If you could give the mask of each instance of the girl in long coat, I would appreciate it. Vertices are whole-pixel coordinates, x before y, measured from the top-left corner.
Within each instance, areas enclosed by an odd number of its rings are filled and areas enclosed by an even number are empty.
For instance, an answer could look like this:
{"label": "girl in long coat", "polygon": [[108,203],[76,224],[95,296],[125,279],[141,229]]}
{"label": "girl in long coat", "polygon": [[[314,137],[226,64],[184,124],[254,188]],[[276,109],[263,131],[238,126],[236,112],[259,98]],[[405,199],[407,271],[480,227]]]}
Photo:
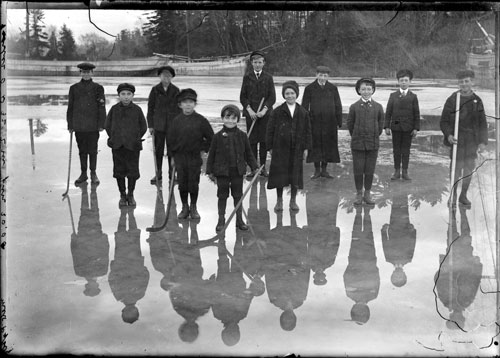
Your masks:
{"label": "girl in long coat", "polygon": [[271,154],[271,159],[269,179],[267,187],[269,189],[277,188],[277,202],[275,207],[275,211],[283,211],[283,187],[290,185],[291,189],[290,210],[299,211],[296,201],[297,190],[303,188],[303,160],[312,146],[311,129],[308,112],[295,101],[299,94],[299,87],[296,81],[288,81],[283,84],[282,90],[282,94],[286,101],[281,105],[273,110],[268,123],[266,139],[267,147]]}

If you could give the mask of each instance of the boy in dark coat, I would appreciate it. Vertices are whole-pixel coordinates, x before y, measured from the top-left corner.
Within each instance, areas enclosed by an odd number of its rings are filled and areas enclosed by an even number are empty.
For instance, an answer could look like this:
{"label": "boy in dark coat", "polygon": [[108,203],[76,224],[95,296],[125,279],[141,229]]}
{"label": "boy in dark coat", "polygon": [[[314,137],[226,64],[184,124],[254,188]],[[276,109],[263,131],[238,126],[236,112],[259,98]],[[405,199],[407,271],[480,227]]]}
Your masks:
{"label": "boy in dark coat", "polygon": [[81,169],[81,174],[75,182],[77,186],[88,179],[87,172],[87,157],[89,157],[89,161],[91,176],[91,180],[93,184],[99,184],[99,180],[96,174],[96,167],[98,147],[99,132],[103,130],[106,116],[104,89],[101,85],[92,81],[92,76],[95,65],[88,63],[79,63],[78,67],[82,76],[82,80],[70,87],[68,98],[67,118],[68,130],[75,133],[76,141],[79,149],[79,153]]}
{"label": "boy in dark coat", "polygon": [[[154,150],[155,150],[158,179],[156,176],[151,179],[151,184],[156,184],[156,180],[162,181],[162,169],[163,157],[168,130],[174,118],[181,112],[178,106],[176,97],[179,92],[179,88],[170,82],[175,75],[175,70],[170,66],[163,66],[158,69],[158,75],[160,78],[160,82],[152,88],[148,100],[148,104],[147,121],[150,134],[154,135]],[[169,152],[168,156],[169,172],[169,180],[171,177],[172,171],[171,156]]]}
{"label": "boy in dark coat", "polygon": [[[483,151],[488,143],[488,131],[484,108],[481,98],[474,93],[472,89],[474,76],[474,72],[470,70],[464,70],[457,73],[458,84],[460,89],[454,93],[446,100],[441,117],[440,126],[444,136],[444,144],[451,147],[457,143],[457,151],[455,175],[455,181],[449,203],[455,206],[458,183],[457,181],[462,178],[462,187],[458,202],[469,207],[471,204],[467,197],[467,193],[471,180],[471,174],[475,167],[475,160],[477,157],[477,151]],[[460,102],[459,105],[459,134],[454,133],[457,93],[459,93]],[[450,150],[450,157],[453,161],[452,155],[454,150]]]}
{"label": "boy in dark coat", "polygon": [[[208,152],[214,133],[212,128],[207,119],[195,111],[197,96],[196,92],[192,88],[180,90],[177,100],[182,112],[174,119],[171,130],[169,130],[167,143],[169,152],[173,155],[176,167],[180,197],[182,202],[182,209],[178,217],[180,219],[187,219],[190,215],[191,219],[199,220],[200,216],[197,210],[197,202],[201,169],[202,164],[201,151]],[[190,193],[191,205],[188,205],[188,195]]]}
{"label": "boy in dark coat", "polygon": [[312,146],[311,127],[308,113],[303,107],[296,103],[296,99],[299,94],[299,87],[296,81],[288,81],[283,84],[282,90],[282,94],[286,101],[281,105],[272,111],[268,125],[266,142],[271,155],[270,173],[267,189],[277,188],[277,202],[275,207],[275,211],[283,211],[283,188],[291,184],[291,190],[290,209],[295,211],[299,210],[296,200],[297,190],[303,188],[303,162]]}
{"label": "boy in dark coat", "polygon": [[417,96],[408,89],[414,74],[410,70],[404,69],[398,71],[396,75],[400,89],[394,92],[390,95],[386,109],[384,128],[387,135],[392,135],[394,166],[395,170],[391,180],[398,180],[401,176],[401,161],[402,163],[402,180],[412,180],[408,175],[408,169],[411,141],[417,134],[420,129],[420,114],[418,100]]}
{"label": "boy in dark coat", "polygon": [[315,171],[310,179],[316,179],[320,177],[333,178],[326,170],[328,162],[339,163],[340,159],[338,148],[338,134],[337,129],[342,127],[342,105],[337,87],[328,81],[330,70],[327,66],[318,66],[316,72],[317,79],[305,88],[302,102],[302,106],[309,112],[312,132],[312,148],[307,158],[307,162],[314,162]]}
{"label": "boy in dark coat", "polygon": [[[350,106],[347,122],[348,129],[351,136],[351,146],[353,162],[353,169],[355,185],[357,191],[357,195],[354,204],[361,205],[363,201],[370,205],[374,204],[370,192],[374,175],[379,146],[379,137],[383,129],[384,114],[382,105],[373,100],[372,96],[375,91],[376,87],[375,81],[370,78],[362,78],[357,81],[355,88],[357,93],[362,97],[359,100]],[[363,187],[364,185],[365,191],[363,196]]]}
{"label": "boy in dark coat", "polygon": [[[117,91],[119,95],[120,102],[114,105],[109,112],[107,118],[105,128],[109,137],[108,142],[108,146],[112,148],[113,162],[113,175],[116,179],[120,193],[119,207],[128,205],[135,206],[136,204],[133,194],[136,182],[140,176],[139,169],[139,158],[142,147],[142,138],[147,130],[147,124],[143,113],[140,107],[132,102],[136,87],[128,83],[123,83],[118,86]],[[126,176],[128,179],[128,194],[126,194],[125,181]]]}
{"label": "boy in dark coat", "polygon": [[[246,170],[247,163],[254,172],[257,168],[257,164],[254,156],[251,150],[249,141],[247,136],[244,132],[237,128],[237,123],[240,118],[240,111],[238,107],[230,104],[223,107],[221,114],[223,124],[223,128],[214,137],[211,144],[207,160],[206,171],[210,178],[217,183],[218,211],[219,217],[216,229],[217,232],[221,231],[225,224],[225,218],[226,204],[229,192],[230,187],[235,207],[243,195],[243,176]],[[242,230],[248,230],[248,226],[244,222],[242,218],[242,206],[236,211],[236,227]]]}
{"label": "boy in dark coat", "polygon": [[[265,64],[264,52],[255,51],[250,55],[250,59],[253,69],[244,76],[240,93],[240,101],[243,107],[247,126],[247,134],[253,124],[254,126],[249,137],[251,147],[255,158],[259,158],[260,165],[265,165],[267,156],[266,145],[266,132],[269,115],[276,100],[276,95],[273,77],[268,73],[262,70]],[[261,172],[262,176],[267,177],[265,166]],[[257,145],[259,145],[259,156],[257,156]]]}

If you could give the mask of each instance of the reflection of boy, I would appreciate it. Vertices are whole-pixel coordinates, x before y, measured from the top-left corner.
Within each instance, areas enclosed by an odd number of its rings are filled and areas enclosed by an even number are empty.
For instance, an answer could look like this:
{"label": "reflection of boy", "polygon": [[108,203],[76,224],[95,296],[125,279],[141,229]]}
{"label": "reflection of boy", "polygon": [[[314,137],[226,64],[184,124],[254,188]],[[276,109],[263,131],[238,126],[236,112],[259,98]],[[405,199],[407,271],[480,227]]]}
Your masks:
{"label": "reflection of boy", "polygon": [[[441,117],[440,126],[444,136],[444,144],[451,147],[453,144],[457,144],[456,168],[455,173],[455,183],[461,178],[462,186],[459,202],[469,207],[471,204],[467,197],[467,192],[472,178],[471,175],[475,167],[475,160],[477,157],[477,151],[483,151],[488,143],[488,131],[484,108],[481,98],[471,90],[473,86],[474,72],[470,70],[464,70],[457,73],[460,97],[459,110],[459,133],[454,133],[456,110],[456,103],[457,91],[446,100]],[[453,184],[453,193],[450,199],[450,204],[455,205],[458,185]],[[453,152],[451,149],[450,158]],[[458,134],[458,142],[456,137]]]}
{"label": "reflection of boy", "polygon": [[[180,113],[180,109],[177,105],[176,97],[179,92],[179,88],[170,82],[175,75],[175,70],[170,66],[163,66],[158,69],[158,75],[160,78],[160,82],[152,88],[148,100],[147,122],[150,133],[154,135],[154,141],[158,178],[155,177],[151,179],[151,184],[156,184],[156,180],[162,181],[162,171],[163,155],[168,131],[171,124],[176,115]],[[168,153],[169,175],[169,180],[171,177],[172,169],[170,152]]]}
{"label": "reflection of boy", "polygon": [[402,180],[412,180],[408,175],[408,169],[411,141],[417,134],[420,129],[420,114],[418,100],[417,96],[408,89],[414,74],[409,70],[404,69],[399,71],[396,75],[400,89],[390,95],[386,110],[384,126],[386,134],[392,136],[394,163],[395,170],[391,180],[398,180],[401,176],[401,161],[402,163]]}
{"label": "reflection of boy", "polygon": [[[250,59],[253,69],[244,76],[240,93],[240,101],[243,107],[247,126],[247,132],[251,129],[253,121],[255,123],[249,138],[252,150],[255,158],[259,158],[260,165],[265,165],[267,155],[266,140],[266,131],[269,115],[276,100],[275,88],[273,78],[270,74],[262,70],[265,64],[264,52],[255,51],[250,55]],[[261,172],[261,176],[268,176],[265,167]],[[257,156],[257,147],[259,144],[259,156]],[[264,101],[260,109],[259,108],[262,98]]]}
{"label": "reflection of boy", "polygon": [[[133,194],[135,189],[136,181],[140,178],[139,165],[140,152],[142,149],[142,138],[147,130],[147,123],[141,108],[132,101],[135,91],[135,86],[128,83],[123,83],[118,86],[117,90],[120,101],[112,107],[108,114],[105,127],[109,137],[108,142],[108,146],[112,148],[113,160],[113,175],[116,179],[120,194],[119,207],[126,206],[126,205],[135,206],[136,204]],[[126,194],[125,183],[125,178],[128,178],[128,194]]]}

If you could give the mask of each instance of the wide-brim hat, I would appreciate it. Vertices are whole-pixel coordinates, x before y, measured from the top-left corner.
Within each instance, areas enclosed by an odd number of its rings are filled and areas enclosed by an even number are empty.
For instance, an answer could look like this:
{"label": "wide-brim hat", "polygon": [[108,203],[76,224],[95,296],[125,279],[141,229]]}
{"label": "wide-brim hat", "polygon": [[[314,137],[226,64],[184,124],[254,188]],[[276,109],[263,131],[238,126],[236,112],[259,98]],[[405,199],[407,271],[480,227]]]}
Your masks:
{"label": "wide-brim hat", "polygon": [[96,66],[91,63],[85,62],[78,64],[77,67],[82,70],[93,70]]}
{"label": "wide-brim hat", "polygon": [[122,83],[118,85],[117,90],[118,94],[123,91],[126,90],[131,91],[129,92],[135,93],[135,86],[129,83]]}
{"label": "wide-brim hat", "polygon": [[197,101],[197,94],[193,89],[189,88],[181,90],[177,96],[177,101],[178,103],[184,101],[182,100],[190,99],[196,101]]}
{"label": "wide-brim hat", "polygon": [[299,86],[297,82],[293,80],[291,80],[283,83],[282,88],[282,95],[284,98],[284,94],[286,90],[286,89],[290,88],[294,90],[296,94],[297,98],[299,95]]}
{"label": "wide-brim hat", "polygon": [[329,67],[325,66],[317,66],[316,71],[316,73],[325,73],[329,74],[331,71]]}
{"label": "wide-brim hat", "polygon": [[371,78],[360,78],[356,83],[355,88],[358,95],[361,95],[360,91],[360,87],[362,83],[370,83],[373,89],[373,93],[375,93],[376,88],[376,84],[374,80]]}
{"label": "wide-brim hat", "polygon": [[159,75],[164,71],[169,71],[171,73],[172,77],[175,77],[176,74],[174,69],[170,66],[163,66],[159,68],[158,67],[157,74]]}
{"label": "wide-brim hat", "polygon": [[259,56],[265,58],[265,53],[261,51],[257,50],[255,51],[253,51],[250,55],[250,60],[251,62],[254,56]]}
{"label": "wide-brim hat", "polygon": [[223,117],[226,110],[231,110],[237,116],[237,120],[239,120],[241,115],[241,111],[240,110],[237,106],[232,104],[228,104],[223,107],[221,111],[221,118]]}

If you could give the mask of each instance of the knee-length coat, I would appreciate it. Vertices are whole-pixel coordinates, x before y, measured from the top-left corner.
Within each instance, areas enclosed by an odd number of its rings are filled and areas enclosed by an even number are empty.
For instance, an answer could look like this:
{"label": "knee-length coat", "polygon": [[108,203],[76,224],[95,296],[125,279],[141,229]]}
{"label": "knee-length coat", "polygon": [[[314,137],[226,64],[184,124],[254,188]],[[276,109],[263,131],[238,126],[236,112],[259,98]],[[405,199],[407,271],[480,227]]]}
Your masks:
{"label": "knee-length coat", "polygon": [[292,118],[286,102],[281,105],[272,111],[267,127],[266,138],[267,149],[272,150],[272,154],[268,185],[268,189],[278,188],[293,185],[300,189],[303,189],[303,153],[305,149],[310,150],[312,146],[311,131],[309,116],[308,112],[297,103]]}
{"label": "knee-length coat", "polygon": [[337,87],[331,83],[327,81],[323,88],[316,80],[305,88],[302,102],[302,106],[309,112],[312,132],[312,150],[308,153],[307,162],[320,162],[318,161],[340,163],[340,158],[338,148],[338,130],[342,125],[342,104]]}

